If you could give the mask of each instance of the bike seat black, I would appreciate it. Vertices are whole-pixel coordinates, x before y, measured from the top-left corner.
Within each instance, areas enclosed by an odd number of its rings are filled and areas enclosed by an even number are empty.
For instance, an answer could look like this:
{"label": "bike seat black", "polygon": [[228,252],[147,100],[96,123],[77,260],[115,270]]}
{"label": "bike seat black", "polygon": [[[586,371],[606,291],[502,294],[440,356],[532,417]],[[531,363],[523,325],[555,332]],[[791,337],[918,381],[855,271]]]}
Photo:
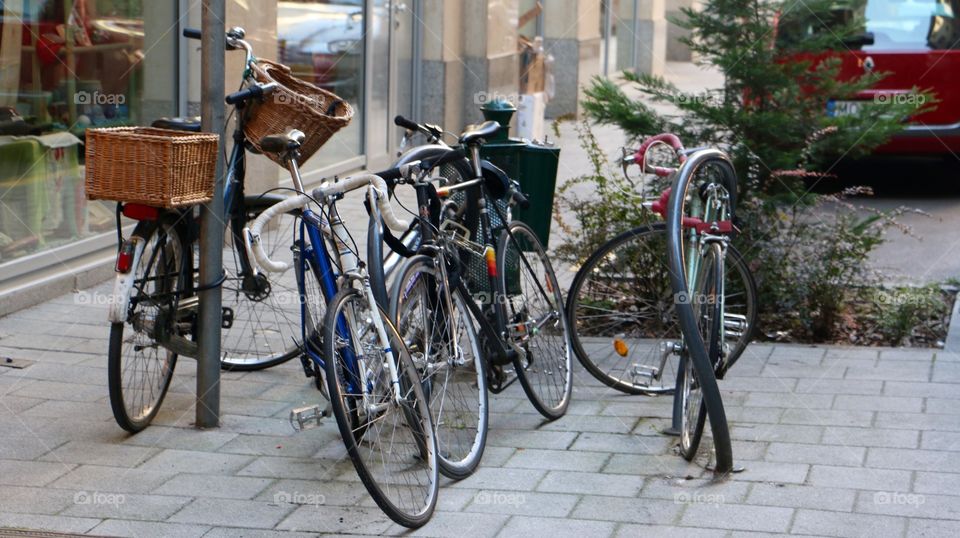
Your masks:
{"label": "bike seat black", "polygon": [[156,128],[167,129],[191,132],[201,132],[201,119],[198,115],[197,117],[183,118],[178,117],[174,118],[170,118],[166,117],[157,119],[152,123],[152,127]]}
{"label": "bike seat black", "polygon": [[487,138],[497,133],[501,127],[499,123],[495,121],[487,121],[478,125],[469,125],[466,129],[460,136],[459,141],[461,144],[468,145],[475,143],[480,140]]}
{"label": "bike seat black", "polygon": [[299,149],[305,138],[305,134],[298,130],[291,130],[287,132],[288,133],[268,135],[260,139],[259,143],[262,151],[272,153],[282,153]]}

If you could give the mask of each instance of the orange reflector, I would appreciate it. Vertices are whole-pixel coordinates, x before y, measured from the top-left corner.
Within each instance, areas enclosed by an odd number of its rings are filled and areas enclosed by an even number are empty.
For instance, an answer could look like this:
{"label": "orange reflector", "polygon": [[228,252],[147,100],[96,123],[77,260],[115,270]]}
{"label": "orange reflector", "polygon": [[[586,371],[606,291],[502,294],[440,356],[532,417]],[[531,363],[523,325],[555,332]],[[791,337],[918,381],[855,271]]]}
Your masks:
{"label": "orange reflector", "polygon": [[544,274],[544,280],[546,287],[548,293],[554,293],[554,289],[553,288],[551,279],[550,279],[548,274]]}
{"label": "orange reflector", "polygon": [[623,340],[619,339],[614,339],[614,349],[620,356],[625,357],[628,353],[628,348],[626,344]]}
{"label": "orange reflector", "polygon": [[496,255],[495,250],[490,246],[485,247],[484,255],[487,266],[488,275],[492,277],[497,277],[497,272]]}

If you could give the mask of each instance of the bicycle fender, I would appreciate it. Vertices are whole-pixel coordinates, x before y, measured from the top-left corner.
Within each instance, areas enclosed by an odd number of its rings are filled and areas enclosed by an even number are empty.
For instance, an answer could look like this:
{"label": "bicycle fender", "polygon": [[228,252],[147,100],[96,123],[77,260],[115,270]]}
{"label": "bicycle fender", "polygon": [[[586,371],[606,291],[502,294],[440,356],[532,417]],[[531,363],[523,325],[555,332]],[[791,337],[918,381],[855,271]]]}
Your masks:
{"label": "bicycle fender", "polygon": [[128,307],[136,276],[136,269],[139,265],[139,262],[146,245],[146,240],[138,235],[133,235],[127,240],[134,243],[134,251],[131,270],[126,273],[116,273],[114,284],[113,294],[108,302],[108,321],[111,323],[124,323],[126,320]]}

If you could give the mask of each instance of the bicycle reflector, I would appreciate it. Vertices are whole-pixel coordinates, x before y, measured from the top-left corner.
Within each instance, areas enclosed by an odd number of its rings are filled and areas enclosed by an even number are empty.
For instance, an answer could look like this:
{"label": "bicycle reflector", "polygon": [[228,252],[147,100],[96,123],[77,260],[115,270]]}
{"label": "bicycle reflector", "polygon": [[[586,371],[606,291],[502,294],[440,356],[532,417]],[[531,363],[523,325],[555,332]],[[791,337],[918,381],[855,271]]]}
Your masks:
{"label": "bicycle reflector", "polygon": [[496,253],[493,247],[487,246],[484,252],[484,256],[486,263],[488,275],[491,277],[497,277],[497,270]]}
{"label": "bicycle reflector", "polygon": [[135,250],[135,243],[129,240],[124,241],[119,250],[115,266],[115,271],[119,273],[128,273],[132,267]]}
{"label": "bicycle reflector", "polygon": [[622,339],[616,338],[613,343],[615,351],[622,357],[626,357],[628,353],[628,348],[626,343]]}

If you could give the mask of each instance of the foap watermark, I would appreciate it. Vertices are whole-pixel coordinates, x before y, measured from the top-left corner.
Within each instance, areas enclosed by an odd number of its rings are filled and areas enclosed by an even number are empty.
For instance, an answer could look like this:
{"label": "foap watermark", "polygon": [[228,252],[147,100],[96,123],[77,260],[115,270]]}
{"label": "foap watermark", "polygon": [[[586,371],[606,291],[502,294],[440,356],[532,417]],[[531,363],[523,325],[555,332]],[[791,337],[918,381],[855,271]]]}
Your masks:
{"label": "foap watermark", "polygon": [[492,92],[480,91],[473,94],[473,102],[477,105],[482,105],[497,100],[506,101],[512,103],[520,103],[520,94],[507,92],[498,92],[496,91]]}
{"label": "foap watermark", "polygon": [[703,304],[710,305],[715,304],[720,301],[720,294],[686,293],[682,292],[674,295],[674,304]]}
{"label": "foap watermark", "polygon": [[723,494],[706,493],[698,491],[682,492],[674,493],[674,504],[694,504],[719,505],[725,504],[725,499]]}
{"label": "foap watermark", "polygon": [[125,494],[114,493],[78,491],[74,496],[74,504],[79,505],[101,505],[118,506],[125,503]]}
{"label": "foap watermark", "polygon": [[91,92],[81,90],[74,93],[74,103],[78,105],[109,105],[118,106],[126,103],[126,98],[124,94],[115,94],[102,92],[98,90]]}
{"label": "foap watermark", "polygon": [[525,494],[517,492],[481,491],[474,496],[474,504],[479,505],[519,506],[525,504],[526,501]]}
{"label": "foap watermark", "polygon": [[897,492],[891,492],[882,491],[874,493],[873,500],[875,505],[905,505],[917,507],[925,503],[925,496],[920,494]]}
{"label": "foap watermark", "polygon": [[291,504],[320,506],[325,505],[326,501],[325,495],[318,493],[312,493],[293,491],[295,492],[279,491],[274,494],[274,504]]}
{"label": "foap watermark", "polygon": [[911,305],[916,306],[930,303],[937,298],[934,292],[926,289],[917,289],[915,290],[902,291],[896,290],[878,290],[875,296],[876,302],[882,305],[899,306],[904,306]]}
{"label": "foap watermark", "polygon": [[676,105],[685,105],[689,104],[708,105],[716,107],[722,106],[725,102],[723,94],[716,92],[701,92],[699,93],[682,93],[670,96],[669,101]]}
{"label": "foap watermark", "polygon": [[924,94],[904,93],[877,93],[874,97],[874,103],[881,105],[895,104],[902,105],[912,105],[918,107],[923,106],[926,102],[927,98]]}

